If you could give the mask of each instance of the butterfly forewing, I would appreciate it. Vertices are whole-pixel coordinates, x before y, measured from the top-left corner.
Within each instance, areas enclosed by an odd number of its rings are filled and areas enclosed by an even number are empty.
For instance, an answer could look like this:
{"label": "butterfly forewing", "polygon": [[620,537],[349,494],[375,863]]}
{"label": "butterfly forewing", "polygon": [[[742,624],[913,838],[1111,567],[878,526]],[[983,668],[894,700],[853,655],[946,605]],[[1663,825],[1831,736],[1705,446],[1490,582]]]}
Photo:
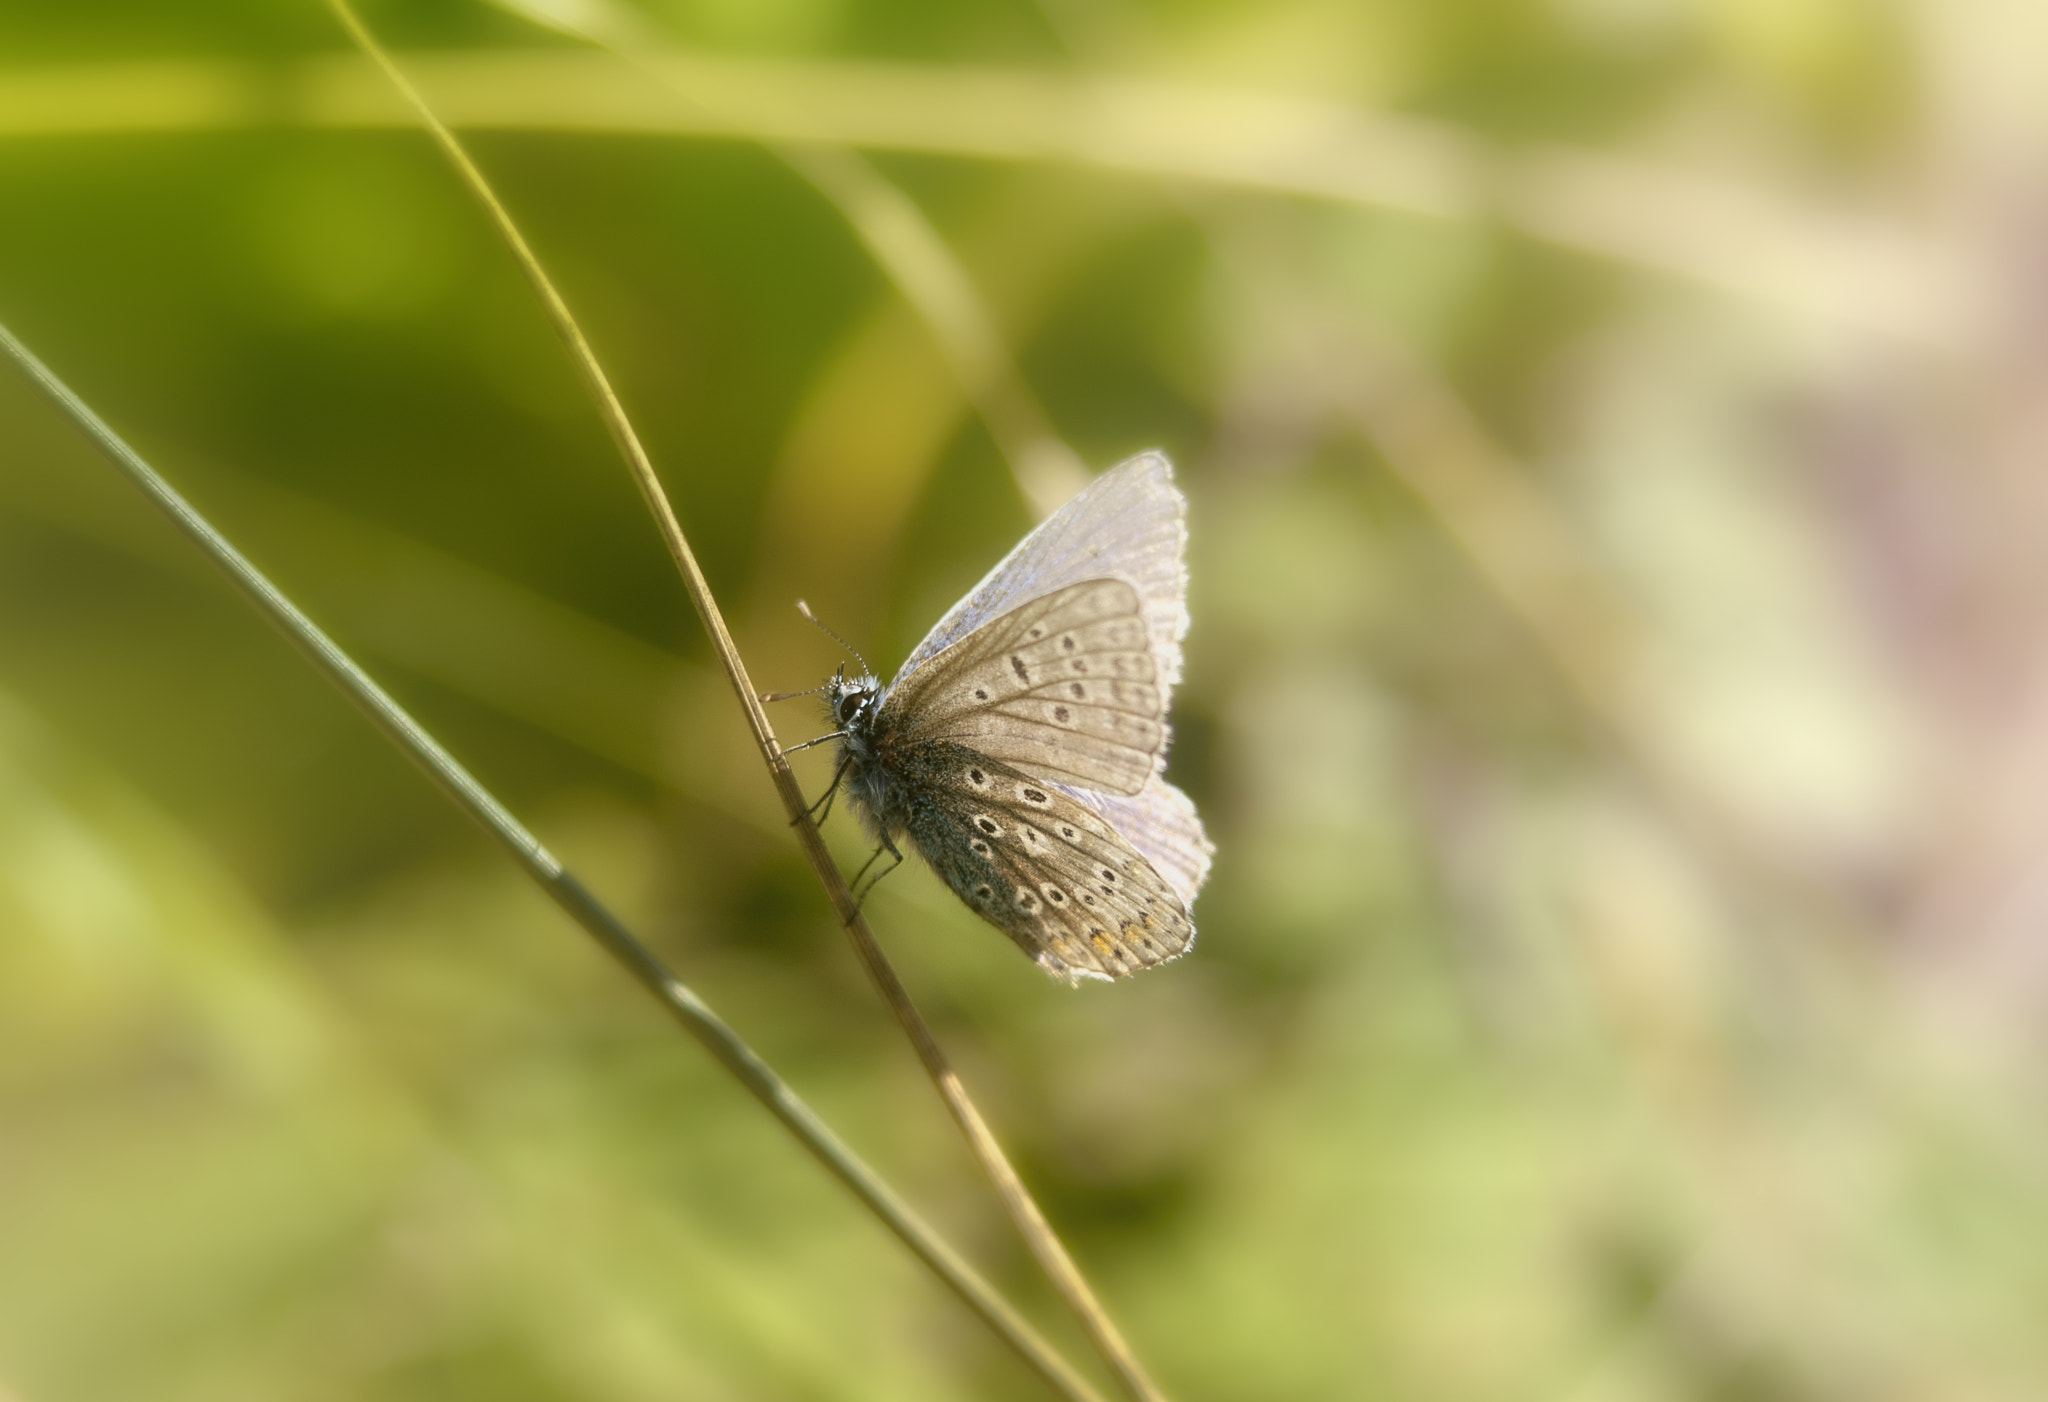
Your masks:
{"label": "butterfly forewing", "polygon": [[1195,932],[1183,901],[1164,877],[1098,814],[1059,788],[960,747],[947,747],[947,758],[928,777],[940,800],[911,822],[911,835],[936,870],[972,908],[1000,927],[1047,970],[1063,978],[1114,977],[1174,958],[1190,947]]}
{"label": "butterfly forewing", "polygon": [[1082,581],[1112,576],[1128,580],[1137,588],[1163,691],[1178,681],[1181,668],[1180,640],[1186,632],[1185,503],[1172,483],[1172,469],[1162,453],[1141,453],[1096,478],[1087,488],[1033,531],[938,622],[905,662],[893,684],[902,685],[934,657],[1023,600],[1040,597]]}
{"label": "butterfly forewing", "polygon": [[892,713],[910,718],[914,735],[959,742],[1039,775],[1107,793],[1136,796],[1153,775],[1166,742],[1163,695],[1137,589],[1123,579],[1084,581],[1021,605],[971,632],[891,691],[885,704]]}

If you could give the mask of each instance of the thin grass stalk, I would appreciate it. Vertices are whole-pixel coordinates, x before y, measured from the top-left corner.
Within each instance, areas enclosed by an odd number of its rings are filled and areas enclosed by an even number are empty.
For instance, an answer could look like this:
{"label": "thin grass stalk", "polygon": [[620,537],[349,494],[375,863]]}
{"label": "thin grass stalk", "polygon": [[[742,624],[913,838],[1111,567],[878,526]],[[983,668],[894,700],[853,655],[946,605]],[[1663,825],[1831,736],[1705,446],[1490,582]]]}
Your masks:
{"label": "thin grass stalk", "polygon": [[923,321],[966,396],[1008,462],[1021,493],[1040,519],[1049,515],[1087,483],[1081,459],[1057,433],[1005,347],[990,312],[962,264],[912,200],[859,153],[847,147],[769,141],[765,147],[820,192],[847,221],[872,258]]}
{"label": "thin grass stalk", "polygon": [[[1449,123],[1253,89],[1085,75],[851,61],[736,59],[675,50],[648,61],[678,69],[692,100],[622,91],[606,55],[525,50],[421,53],[408,58],[453,121],[464,128],[676,136],[918,152],[985,162],[1046,161],[1156,179],[1484,224],[1496,220],[1553,245],[1743,298],[1806,327],[1877,337],[1912,350],[1981,356],[1999,321],[1989,293],[1969,274],[1974,252],[1903,214],[1830,206],[1757,179],[1692,174],[1675,165],[1559,148],[1508,150]],[[257,128],[289,123],[335,128],[384,128],[410,120],[349,58],[278,65],[195,60],[0,69],[0,137]]]}
{"label": "thin grass stalk", "polygon": [[328,0],[344,28],[397,89],[499,230],[582,374],[682,576],[687,591],[731,683],[804,852],[839,917],[861,965],[903,1031],[1026,1244],[1094,1346],[1134,1402],[1166,1402],[1009,1161],[868,927],[823,841],[706,580],[648,456],[609,381],[570,310],[477,166],[355,14],[348,0]]}
{"label": "thin grass stalk", "polygon": [[[1086,484],[1081,460],[1058,434],[1010,355],[989,308],[964,265],[915,202],[860,153],[840,143],[764,140],[761,145],[820,193],[846,221],[872,259],[924,323],[946,363],[1008,463],[1019,488],[1038,516],[1047,516]],[[611,0],[581,0],[571,8],[538,0],[492,0],[496,5],[534,24],[605,49],[654,82],[696,106],[688,84],[676,66],[653,61],[667,39],[635,9]]]}
{"label": "thin grass stalk", "polygon": [[1005,1300],[847,1145],[698,994],[671,973],[545,846],[352,659],[4,326],[0,324],[0,348],[71,418],[180,530],[212,560],[244,596],[281,631],[459,806],[479,822],[556,903],[640,983],[692,1036],[1038,1374],[1071,1402],[1104,1402],[1100,1394]]}

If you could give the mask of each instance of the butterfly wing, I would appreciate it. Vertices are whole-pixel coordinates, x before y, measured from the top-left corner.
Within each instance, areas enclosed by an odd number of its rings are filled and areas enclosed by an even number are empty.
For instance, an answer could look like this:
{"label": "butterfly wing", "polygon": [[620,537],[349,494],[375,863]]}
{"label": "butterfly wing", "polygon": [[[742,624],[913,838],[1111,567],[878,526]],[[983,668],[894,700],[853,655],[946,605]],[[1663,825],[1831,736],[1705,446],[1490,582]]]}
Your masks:
{"label": "butterfly wing", "polygon": [[1122,795],[1138,795],[1155,773],[1166,743],[1165,702],[1136,587],[1123,579],[1094,579],[1029,600],[974,631],[887,693],[882,706],[909,742],[956,742],[1039,777]]}
{"label": "butterfly wing", "polygon": [[1025,537],[990,573],[940,620],[907,659],[891,686],[900,686],[943,651],[1022,602],[1075,583],[1111,576],[1127,579],[1137,592],[1164,708],[1181,673],[1180,641],[1186,633],[1185,500],[1173,484],[1172,467],[1162,453],[1148,450],[1107,471]]}
{"label": "butterfly wing", "polygon": [[1195,932],[1188,910],[1213,853],[1190,801],[1160,777],[1168,736],[1165,718],[1182,666],[1180,643],[1186,631],[1185,506],[1165,456],[1152,451],[1112,468],[1030,534],[931,630],[885,691],[876,721],[920,795],[904,807],[909,835],[935,870],[969,906],[1006,933],[1053,976],[1069,981],[1117,977],[1176,957],[1191,947]]}
{"label": "butterfly wing", "polygon": [[1084,977],[1114,978],[1175,958],[1191,947],[1195,931],[1184,902],[1169,881],[1099,813],[1058,787],[958,746],[946,746],[923,778],[937,801],[917,805],[908,830],[929,864],[970,907],[1006,933],[1051,975],[1073,983]]}
{"label": "butterfly wing", "polygon": [[1192,801],[1180,790],[1155,774],[1138,795],[1124,796],[1079,789],[1069,791],[1075,799],[1099,812],[1172,886],[1185,905],[1191,905],[1207,877],[1215,849],[1206,834]]}

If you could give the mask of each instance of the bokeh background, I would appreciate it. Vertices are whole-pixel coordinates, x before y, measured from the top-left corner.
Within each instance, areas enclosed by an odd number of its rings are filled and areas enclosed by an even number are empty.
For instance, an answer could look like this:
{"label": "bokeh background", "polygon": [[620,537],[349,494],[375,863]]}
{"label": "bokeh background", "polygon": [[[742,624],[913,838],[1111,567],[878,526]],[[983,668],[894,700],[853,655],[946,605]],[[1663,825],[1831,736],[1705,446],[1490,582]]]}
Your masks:
{"label": "bokeh background", "polygon": [[[487,4],[386,0],[366,12],[473,146],[583,318],[648,441],[762,686],[809,686],[841,658],[791,607],[802,596],[884,670],[1080,474],[1155,444],[1173,455],[1191,501],[1194,630],[1172,764],[1220,846],[1192,958],[1117,987],[1055,987],[919,870],[886,881],[869,909],[907,980],[1138,1348],[1177,1398],[1434,1402],[2016,1402],[2048,1395],[2048,281],[2048,12],[2032,0],[650,0],[639,12],[556,6],[611,51]],[[0,374],[0,1398],[105,1399],[1025,1399],[1043,1391],[324,684],[9,369]],[[316,4],[109,2],[0,11],[0,315],[370,667],[1063,1343],[1076,1346],[862,979],[794,845],[653,530],[526,287],[454,181]],[[806,702],[776,712],[787,741],[814,733]]]}

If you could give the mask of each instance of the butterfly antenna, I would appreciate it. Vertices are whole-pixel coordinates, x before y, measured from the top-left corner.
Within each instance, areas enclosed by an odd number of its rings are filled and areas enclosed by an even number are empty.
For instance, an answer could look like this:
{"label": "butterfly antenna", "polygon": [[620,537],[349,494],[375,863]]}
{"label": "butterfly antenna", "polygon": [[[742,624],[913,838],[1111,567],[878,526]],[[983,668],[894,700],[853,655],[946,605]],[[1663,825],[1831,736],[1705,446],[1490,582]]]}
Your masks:
{"label": "butterfly antenna", "polygon": [[799,599],[796,606],[801,615],[847,650],[860,664],[864,672],[872,674],[872,670],[857,649],[819,619],[810,609],[806,601]]}

